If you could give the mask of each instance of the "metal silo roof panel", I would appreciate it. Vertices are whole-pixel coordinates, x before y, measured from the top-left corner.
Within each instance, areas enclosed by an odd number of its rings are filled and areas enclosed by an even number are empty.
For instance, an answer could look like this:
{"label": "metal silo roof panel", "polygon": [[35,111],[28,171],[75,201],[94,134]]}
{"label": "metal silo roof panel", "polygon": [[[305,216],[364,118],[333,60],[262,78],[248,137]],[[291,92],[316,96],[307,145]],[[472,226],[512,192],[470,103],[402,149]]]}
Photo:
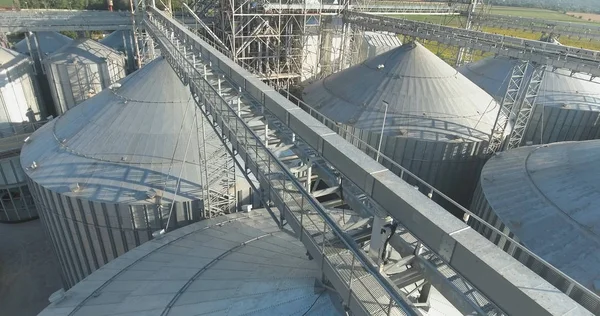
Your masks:
{"label": "metal silo roof panel", "polygon": [[524,147],[500,154],[488,161],[482,172],[481,183],[486,199],[498,217],[523,244],[550,263],[586,286],[591,287],[592,281],[600,279],[600,214],[597,210],[597,203],[600,199],[600,187],[596,178],[600,171],[597,158],[600,154],[600,141],[555,143],[541,147],[537,146]]}
{"label": "metal silo roof panel", "polygon": [[[561,69],[548,69],[538,95],[537,103],[546,106],[552,106],[561,107],[566,105],[575,109],[589,107],[590,110],[599,111],[600,97],[600,79],[589,80],[590,77],[580,74],[571,74],[570,71]],[[516,63],[516,60],[504,57],[491,57],[458,68],[460,72],[483,89],[500,100],[504,95],[509,82],[512,69]]]}
{"label": "metal silo roof panel", "polygon": [[[317,107],[322,113],[334,120],[366,130],[376,131],[380,129],[383,121],[384,109],[383,100],[389,103],[386,133],[397,134],[399,130],[404,129],[421,131],[428,128],[442,134],[456,134],[460,137],[470,137],[475,134],[477,140],[487,139],[493,125],[498,108],[493,98],[454,69],[418,43],[409,43],[367,60],[363,63],[334,74],[306,88],[303,97],[310,104]],[[425,133],[425,138],[429,138],[429,133]]]}
{"label": "metal silo roof panel", "polygon": [[[304,248],[300,242],[285,232],[281,232],[265,210],[254,210],[250,213],[239,213],[207,220],[176,230],[161,238],[146,243],[114,260],[69,290],[64,299],[49,306],[39,315],[84,315],[132,313],[159,313],[166,312],[176,315],[189,315],[200,312],[217,315],[278,315],[303,313],[309,310],[312,315],[342,315],[341,311],[336,307],[335,294],[315,292],[315,279],[320,278],[320,272],[316,265],[306,257]],[[94,292],[98,294],[90,296]]]}
{"label": "metal silo roof panel", "polygon": [[[35,32],[38,41],[41,52],[45,55],[51,54],[58,50],[62,47],[72,42],[72,39],[57,32]],[[15,44],[13,49],[23,54],[29,54],[29,50],[26,39],[24,39]]]}
{"label": "metal silo roof panel", "polygon": [[[55,192],[99,201],[145,203],[147,190],[153,189],[159,192],[163,190],[168,177],[166,191],[173,192],[178,175],[182,173],[182,184],[178,200],[194,200],[200,198],[202,182],[198,144],[198,131],[193,117],[197,109],[188,89],[181,83],[166,61],[159,59],[123,80],[120,88],[113,90],[108,89],[77,106],[58,118],[50,122],[33,134],[31,143],[25,145],[21,157],[22,164],[26,167],[36,161],[39,167],[27,171],[32,180]],[[207,123],[207,141],[215,145],[207,146],[208,156],[219,150],[218,139]],[[81,192],[72,192],[71,187],[77,183],[82,185]],[[172,193],[165,193],[166,197],[172,198]],[[212,171],[213,166],[207,166]]]}
{"label": "metal silo roof panel", "polygon": [[76,62],[83,63],[103,63],[107,58],[115,61],[124,66],[124,56],[119,52],[94,40],[88,39],[77,39],[46,57],[44,61],[46,63],[72,63]]}

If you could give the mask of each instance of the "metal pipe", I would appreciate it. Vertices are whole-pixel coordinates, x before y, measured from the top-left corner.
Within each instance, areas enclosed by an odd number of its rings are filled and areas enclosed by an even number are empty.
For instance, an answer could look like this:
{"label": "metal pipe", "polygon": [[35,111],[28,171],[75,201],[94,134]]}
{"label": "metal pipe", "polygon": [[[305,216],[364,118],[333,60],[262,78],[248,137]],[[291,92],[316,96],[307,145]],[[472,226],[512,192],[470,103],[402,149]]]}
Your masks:
{"label": "metal pipe", "polygon": [[389,106],[388,102],[384,101],[383,102],[385,108],[383,120],[379,142],[377,150],[376,161],[379,161],[381,146],[383,139],[384,132],[387,115],[388,107]]}

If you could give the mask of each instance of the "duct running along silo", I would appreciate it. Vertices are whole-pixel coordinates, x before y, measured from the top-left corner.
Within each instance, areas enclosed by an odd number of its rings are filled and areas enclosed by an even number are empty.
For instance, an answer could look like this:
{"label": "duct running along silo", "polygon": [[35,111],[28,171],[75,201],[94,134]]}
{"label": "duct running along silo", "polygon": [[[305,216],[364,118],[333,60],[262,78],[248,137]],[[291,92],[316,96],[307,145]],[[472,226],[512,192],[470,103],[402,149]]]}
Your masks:
{"label": "duct running along silo", "polygon": [[0,137],[6,137],[11,135],[20,134],[24,122],[35,123],[46,116],[40,104],[42,99],[39,95],[39,90],[34,73],[31,59],[26,56],[4,48],[0,48],[0,101],[1,105],[0,116]]}
{"label": "duct running along silo", "polygon": [[105,90],[53,120],[34,133],[23,147],[21,158],[40,216],[48,230],[55,246],[66,284],[72,286],[106,263],[152,238],[154,233],[166,227],[173,229],[184,226],[204,218],[204,193],[209,190],[220,190],[223,179],[218,168],[221,161],[216,160],[224,150],[219,139],[198,110],[190,93],[164,59],[157,59],[111,88]]}
{"label": "duct running along silo", "polygon": [[43,61],[57,115],[61,115],[78,104],[105,89],[115,82],[125,77],[125,57],[118,52],[91,39],[78,39],[47,57]]}
{"label": "duct running along silo", "polygon": [[[391,50],[338,73],[332,75],[307,87],[303,93],[304,100],[327,117],[341,124],[342,128],[357,136],[374,148],[378,148],[382,127],[385,131],[381,144],[381,153],[387,156],[458,202],[467,206],[477,180],[477,175],[484,161],[482,154],[487,145],[498,109],[498,105],[493,98],[421,45],[413,42]],[[384,164],[393,171],[399,172],[398,168]]]}
{"label": "duct running along silo", "polygon": [[[554,143],[547,145],[522,147],[497,154],[488,161],[482,171],[480,181],[471,208],[474,213],[586,287],[600,295],[600,212],[598,212],[598,202],[600,198],[600,186],[597,178],[600,173],[600,165],[597,160],[600,155],[600,140]],[[587,299],[587,294],[577,289],[568,290],[568,282],[539,263],[536,259],[516,248],[513,243],[485,226],[470,219],[469,223],[472,227],[554,285],[593,312],[600,313],[600,306],[588,306],[598,300]]]}
{"label": "duct running along silo", "polygon": [[[542,144],[563,141],[573,141],[595,139],[600,137],[600,89],[600,80],[589,81],[590,75],[574,74],[565,69],[554,69],[548,68],[546,72],[535,104],[536,106],[527,129],[523,138],[523,145],[532,144]],[[518,60],[502,57],[491,57],[459,68],[460,72],[496,98],[500,103],[504,96],[510,80],[512,69]]]}
{"label": "duct running along silo", "polygon": [[249,213],[232,214],[200,222],[170,233],[162,239],[149,242],[113,261],[65,293],[62,300],[57,300],[41,312],[39,316],[60,315],[84,316],[91,315],[227,315],[231,316],[252,315],[323,315],[332,316],[345,315],[339,294],[320,284],[321,274],[318,263],[308,259],[302,243],[288,233],[279,229],[266,210],[254,210]]}

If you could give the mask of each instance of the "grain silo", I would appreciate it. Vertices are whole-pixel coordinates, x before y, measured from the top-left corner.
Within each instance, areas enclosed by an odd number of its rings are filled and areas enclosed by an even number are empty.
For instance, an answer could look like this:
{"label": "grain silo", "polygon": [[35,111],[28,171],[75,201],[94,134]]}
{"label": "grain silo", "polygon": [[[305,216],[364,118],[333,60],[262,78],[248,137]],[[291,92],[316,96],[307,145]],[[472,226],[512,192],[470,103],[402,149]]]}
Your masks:
{"label": "grain silo", "polygon": [[44,66],[57,115],[61,115],[78,104],[108,87],[113,83],[125,77],[125,58],[122,54],[91,39],[78,39],[43,59]]}
{"label": "grain silo", "polygon": [[132,32],[127,30],[119,30],[111,33],[99,41],[100,43],[124,54],[127,56],[128,69],[134,69],[135,65],[134,58],[133,40]]}
{"label": "grain silo", "polygon": [[[66,284],[72,286],[101,266],[131,249],[153,238],[153,234],[165,228],[172,229],[190,224],[206,217],[204,203],[206,192],[222,190],[222,177],[218,177],[220,161],[212,160],[225,150],[209,124],[201,115],[188,89],[183,85],[167,62],[161,58],[152,62],[112,87],[87,100],[45,125],[33,134],[23,147],[21,160],[40,215],[53,240]],[[204,165],[199,161],[210,161]]]}
{"label": "grain silo", "polygon": [[[590,75],[571,74],[569,70],[551,68],[546,71],[536,102],[536,106],[529,125],[523,138],[524,144],[542,144],[563,141],[573,141],[595,139],[600,137],[600,89],[600,80],[589,81]],[[512,70],[517,61],[504,57],[491,57],[459,68],[460,72],[496,98],[500,102],[503,98],[509,82]]]}
{"label": "grain silo", "polygon": [[[484,161],[482,154],[488,142],[498,109],[498,105],[493,98],[420,44],[413,42],[391,50],[338,73],[332,75],[307,87],[303,93],[304,100],[326,116],[339,123],[341,127],[360,138],[374,148],[378,148],[382,128],[384,133],[381,145],[381,152],[424,180],[460,203],[468,205],[480,169]],[[393,171],[399,172],[398,168],[384,164]]]}
{"label": "grain silo", "polygon": [[24,55],[4,48],[0,48],[0,101],[1,105],[0,116],[0,137],[4,137],[21,133],[18,129],[24,122],[34,123],[42,118],[46,117],[43,106],[40,106],[42,98],[38,95],[39,91],[34,73],[31,59]]}
{"label": "grain silo", "polygon": [[165,235],[162,239],[151,241],[111,262],[66,292],[61,300],[57,300],[41,312],[39,316],[80,315],[115,315],[119,314],[140,315],[227,315],[231,316],[252,315],[325,315],[330,316],[345,315],[339,295],[319,283],[322,277],[318,263],[308,259],[302,243],[288,233],[279,229],[266,210],[257,210],[249,213],[238,213],[203,221]]}
{"label": "grain silo", "polygon": [[[544,145],[522,147],[497,154],[486,163],[482,171],[480,181],[471,208],[473,212],[587,288],[600,294],[600,216],[598,210],[598,202],[600,198],[600,186],[597,180],[600,169],[598,162],[600,155],[600,140],[575,142],[562,142]],[[596,314],[600,313],[600,306],[589,306],[596,301],[577,288],[569,290],[567,282],[561,277],[539,264],[538,260],[516,248],[513,243],[480,223],[476,223],[471,219],[469,223],[472,227],[554,285]]]}
{"label": "grain silo", "polygon": [[38,32],[27,34],[28,37],[18,42],[14,45],[13,49],[22,54],[31,55],[31,50],[39,49],[42,59],[63,47],[71,43],[72,39],[57,32],[47,31],[49,32]]}

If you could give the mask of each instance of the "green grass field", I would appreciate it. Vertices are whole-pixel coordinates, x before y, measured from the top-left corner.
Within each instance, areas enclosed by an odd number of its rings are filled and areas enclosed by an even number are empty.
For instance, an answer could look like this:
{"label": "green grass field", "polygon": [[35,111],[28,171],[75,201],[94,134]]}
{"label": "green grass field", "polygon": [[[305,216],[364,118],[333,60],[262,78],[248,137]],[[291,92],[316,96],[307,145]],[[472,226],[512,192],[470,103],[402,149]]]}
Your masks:
{"label": "green grass field", "polygon": [[586,20],[575,17],[555,11],[550,10],[530,8],[514,7],[504,7],[499,6],[491,8],[491,13],[493,14],[515,16],[532,18],[536,18],[548,20],[561,21],[567,22],[588,23],[598,23],[596,22],[590,22]]}
{"label": "green grass field", "polygon": [[[515,16],[536,18],[559,21],[587,23],[598,23],[596,22],[590,22],[575,18],[563,13],[549,10],[527,8],[505,7],[493,7],[491,11],[492,14],[510,15]],[[390,17],[410,19],[410,20],[440,24],[453,27],[460,27],[464,26],[465,18],[457,16],[417,15],[394,15]],[[457,53],[457,48],[441,44],[431,41],[421,41],[426,47],[435,53],[441,58],[450,64],[454,65]],[[511,30],[489,27],[483,27],[481,31],[502,35],[538,40],[542,37],[542,33],[538,32],[533,32],[521,29],[517,30]],[[565,37],[562,37],[558,40],[565,45],[596,50],[600,50],[600,41],[591,41]],[[474,56],[475,61],[487,56],[487,54]],[[403,35],[399,39],[404,40]]]}
{"label": "green grass field", "polygon": [[0,0],[0,7],[4,8],[8,7],[12,7],[13,3],[13,1],[11,0]]}

